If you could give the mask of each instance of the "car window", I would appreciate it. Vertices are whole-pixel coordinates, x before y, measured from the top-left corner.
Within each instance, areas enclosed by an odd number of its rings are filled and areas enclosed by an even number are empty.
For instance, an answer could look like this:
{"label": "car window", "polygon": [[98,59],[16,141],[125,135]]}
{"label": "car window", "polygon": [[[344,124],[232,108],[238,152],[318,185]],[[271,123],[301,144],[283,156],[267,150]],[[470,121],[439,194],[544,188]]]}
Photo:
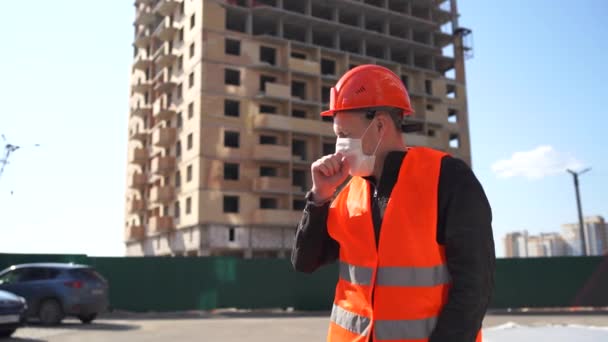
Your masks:
{"label": "car window", "polygon": [[98,272],[93,269],[89,268],[77,268],[79,269],[74,269],[70,271],[70,274],[77,278],[81,279],[99,281],[105,282],[105,278],[98,273]]}
{"label": "car window", "polygon": [[0,278],[0,282],[5,284],[10,283],[14,283],[20,281],[21,276],[23,275],[26,270],[24,269],[16,269],[11,271],[10,271],[3,274]]}
{"label": "car window", "polygon": [[36,281],[54,279],[59,273],[59,271],[55,269],[38,267],[33,267],[31,268],[27,268],[25,272],[18,278],[18,281],[23,282],[32,281]]}

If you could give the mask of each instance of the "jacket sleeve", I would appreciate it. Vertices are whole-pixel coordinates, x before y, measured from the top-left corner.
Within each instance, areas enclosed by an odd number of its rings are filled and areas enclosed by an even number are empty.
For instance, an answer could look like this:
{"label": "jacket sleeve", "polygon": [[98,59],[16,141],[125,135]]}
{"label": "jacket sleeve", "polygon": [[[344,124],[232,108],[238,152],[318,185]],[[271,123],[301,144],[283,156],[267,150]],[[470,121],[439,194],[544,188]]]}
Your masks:
{"label": "jacket sleeve", "polygon": [[491,223],[492,219],[491,208],[481,185],[471,170],[463,161],[449,157],[443,159],[439,185],[438,242],[444,244],[448,268],[452,281],[452,286],[449,293],[447,302],[438,318],[436,326],[429,340],[431,342],[474,342],[480,329],[493,292],[494,285],[495,255],[493,235]]}
{"label": "jacket sleeve", "polygon": [[339,244],[329,236],[326,223],[329,210],[330,202],[317,206],[308,200],[296,232],[294,245],[292,250],[291,259],[292,264],[295,270],[301,272],[311,273],[323,265],[334,262],[338,258]]}

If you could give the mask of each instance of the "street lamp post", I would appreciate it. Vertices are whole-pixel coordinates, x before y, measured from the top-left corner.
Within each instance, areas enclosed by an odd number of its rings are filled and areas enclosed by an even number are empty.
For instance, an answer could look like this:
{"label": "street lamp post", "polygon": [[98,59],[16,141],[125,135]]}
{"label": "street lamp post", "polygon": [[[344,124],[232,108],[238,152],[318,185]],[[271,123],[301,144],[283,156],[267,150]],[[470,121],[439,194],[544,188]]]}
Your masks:
{"label": "street lamp post", "polygon": [[581,249],[582,247],[581,253],[582,257],[587,255],[585,234],[584,229],[583,215],[582,213],[578,177],[583,174],[591,170],[591,168],[587,168],[583,170],[578,172],[567,169],[567,170],[573,177],[577,204],[579,224],[581,243]]}

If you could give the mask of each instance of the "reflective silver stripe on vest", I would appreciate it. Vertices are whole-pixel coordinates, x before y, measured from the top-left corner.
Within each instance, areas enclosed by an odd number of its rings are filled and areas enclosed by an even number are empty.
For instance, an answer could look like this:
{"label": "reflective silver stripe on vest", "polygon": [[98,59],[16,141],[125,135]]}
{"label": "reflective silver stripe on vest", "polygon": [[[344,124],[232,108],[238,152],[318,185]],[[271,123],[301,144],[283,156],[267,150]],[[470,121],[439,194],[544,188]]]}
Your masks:
{"label": "reflective silver stripe on vest", "polygon": [[437,318],[435,317],[419,320],[375,320],[374,333],[377,341],[388,340],[408,340],[425,339],[429,338],[436,324]]}
{"label": "reflective silver stripe on vest", "polygon": [[447,267],[443,265],[432,267],[382,267],[378,269],[377,280],[377,285],[386,286],[398,286],[421,287],[434,286],[450,283],[450,276]]}
{"label": "reflective silver stripe on vest", "polygon": [[[417,287],[433,286],[450,283],[450,276],[446,265],[440,265],[433,267],[380,267],[378,270],[376,285],[383,286],[394,286]],[[340,263],[340,278],[356,285],[371,285],[373,274],[373,268],[367,267],[350,265],[342,261]]]}
{"label": "reflective silver stripe on vest", "polygon": [[341,278],[353,284],[358,285],[370,285],[372,280],[373,272],[373,268],[369,267],[358,266],[350,265],[346,263],[341,261],[339,269],[340,277]]}
{"label": "reflective silver stripe on vest", "polygon": [[341,327],[353,333],[360,335],[368,335],[370,326],[370,319],[366,317],[362,316],[346,310],[335,304],[334,303],[331,315],[331,321]]}

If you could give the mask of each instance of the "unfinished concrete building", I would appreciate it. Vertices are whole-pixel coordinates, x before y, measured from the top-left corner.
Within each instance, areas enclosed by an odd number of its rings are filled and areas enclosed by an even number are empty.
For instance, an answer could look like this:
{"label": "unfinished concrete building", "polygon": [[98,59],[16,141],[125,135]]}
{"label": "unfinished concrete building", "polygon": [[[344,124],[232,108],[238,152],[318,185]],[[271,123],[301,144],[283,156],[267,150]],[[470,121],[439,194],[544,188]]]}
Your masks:
{"label": "unfinished concrete building", "polygon": [[136,7],[129,132],[125,233],[127,255],[188,256],[230,255],[242,257],[282,257],[288,255],[296,226],[305,203],[304,195],[311,185],[310,165],[317,157],[334,152],[335,139],[331,123],[318,114],[328,106],[330,87],[350,68],[367,62],[382,65],[399,74],[409,90],[415,111],[409,123],[418,125],[419,131],[404,134],[409,145],[433,147],[450,153],[470,163],[464,60],[468,48],[461,43],[468,30],[459,27],[455,0],[252,0],[230,1],[196,0],[136,0]]}

